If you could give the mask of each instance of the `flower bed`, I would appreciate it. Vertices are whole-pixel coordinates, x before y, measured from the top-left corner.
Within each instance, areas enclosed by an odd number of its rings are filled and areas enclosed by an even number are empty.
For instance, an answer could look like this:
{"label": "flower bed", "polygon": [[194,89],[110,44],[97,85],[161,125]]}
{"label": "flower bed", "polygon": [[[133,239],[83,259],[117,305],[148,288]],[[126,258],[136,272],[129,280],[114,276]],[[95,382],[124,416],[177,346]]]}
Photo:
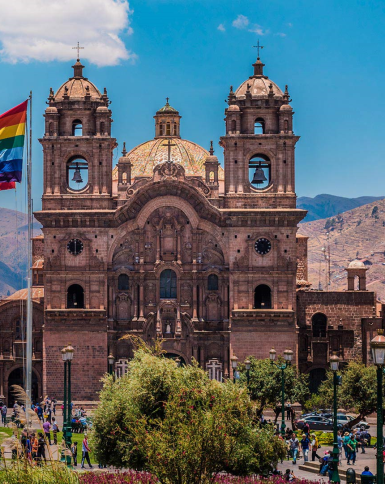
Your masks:
{"label": "flower bed", "polygon": [[[81,484],[155,484],[160,482],[156,478],[145,472],[128,471],[130,472],[114,473],[87,473],[79,476],[79,480]],[[214,484],[286,484],[286,481],[281,477],[272,477],[268,479],[265,479],[253,477],[236,477],[228,475],[220,475],[215,478]],[[297,484],[320,484],[320,482],[306,479],[299,479],[290,482]]]}

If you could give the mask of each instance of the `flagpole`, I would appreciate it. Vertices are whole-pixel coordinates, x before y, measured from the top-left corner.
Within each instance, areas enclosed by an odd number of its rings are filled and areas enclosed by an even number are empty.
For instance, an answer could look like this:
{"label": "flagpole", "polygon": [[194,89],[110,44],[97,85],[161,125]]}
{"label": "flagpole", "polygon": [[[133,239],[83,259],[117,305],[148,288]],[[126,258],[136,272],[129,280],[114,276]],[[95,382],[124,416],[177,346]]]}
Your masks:
{"label": "flagpole", "polygon": [[27,308],[26,341],[26,387],[25,389],[27,397],[26,408],[30,408],[32,400],[32,293],[31,283],[32,261],[32,211],[31,190],[32,168],[32,91],[30,91],[29,102],[29,149],[27,155],[27,185],[28,207],[28,255],[27,278],[27,287],[28,291]]}

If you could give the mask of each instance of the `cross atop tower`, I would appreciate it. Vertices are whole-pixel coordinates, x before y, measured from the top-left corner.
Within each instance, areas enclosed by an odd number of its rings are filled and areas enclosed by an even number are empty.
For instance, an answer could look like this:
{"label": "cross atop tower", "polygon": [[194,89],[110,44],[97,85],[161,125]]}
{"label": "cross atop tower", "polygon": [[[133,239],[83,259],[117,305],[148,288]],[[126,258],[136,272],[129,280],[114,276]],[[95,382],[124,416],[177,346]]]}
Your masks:
{"label": "cross atop tower", "polygon": [[76,49],[77,51],[77,61],[81,60],[80,59],[80,50],[82,50],[85,48],[80,46],[79,42],[77,42],[77,46],[76,47],[72,47],[72,49]]}
{"label": "cross atop tower", "polygon": [[166,97],[166,101],[168,105],[169,102],[169,97]]}
{"label": "cross atop tower", "polygon": [[168,158],[167,162],[171,162],[172,161],[171,158],[171,148],[172,146],[176,146],[176,144],[171,143],[171,141],[172,140],[168,139],[167,143],[168,144],[164,145],[168,147]]}
{"label": "cross atop tower", "polygon": [[257,44],[257,45],[252,47],[257,48],[257,57],[259,60],[260,56],[260,49],[262,49],[265,47],[261,45],[260,46],[259,40],[259,38]]}

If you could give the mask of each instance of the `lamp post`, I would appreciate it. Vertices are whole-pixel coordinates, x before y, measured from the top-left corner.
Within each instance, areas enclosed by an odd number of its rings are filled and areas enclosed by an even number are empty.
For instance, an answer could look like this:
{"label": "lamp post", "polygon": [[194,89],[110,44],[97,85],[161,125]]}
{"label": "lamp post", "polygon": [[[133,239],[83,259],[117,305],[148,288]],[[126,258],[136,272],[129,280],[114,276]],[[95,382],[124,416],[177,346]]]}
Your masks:
{"label": "lamp post", "polygon": [[247,387],[249,387],[250,379],[250,372],[251,364],[250,360],[247,359],[244,363],[245,364],[247,380]]}
{"label": "lamp post", "polygon": [[[66,443],[67,425],[67,352],[65,347],[61,351],[62,359],[64,363],[64,388],[63,409],[63,439]],[[61,460],[62,462],[66,462],[66,457],[64,451],[63,451],[61,455]]]}
{"label": "lamp post", "polygon": [[334,406],[333,408],[334,412],[333,432],[334,436],[333,451],[333,470],[331,482],[335,483],[340,483],[340,479],[338,471],[339,456],[339,452],[337,436],[337,389],[338,379],[337,374],[339,367],[340,358],[335,354],[330,357],[330,366],[333,373],[334,399]]}
{"label": "lamp post", "polygon": [[383,447],[383,374],[383,370],[385,363],[385,343],[384,330],[378,330],[378,335],[371,340],[370,344],[372,351],[373,361],[377,368],[377,483],[384,483]]}
{"label": "lamp post", "polygon": [[284,358],[285,362],[281,364],[282,363],[275,363],[276,356],[276,352],[273,347],[270,351],[270,358],[271,364],[274,364],[281,372],[281,377],[282,399],[282,416],[281,433],[284,438],[285,434],[285,427],[286,429],[285,420],[285,392],[284,394],[285,387],[284,372],[291,362],[293,355],[293,351],[289,350],[284,350]]}
{"label": "lamp post", "polygon": [[[69,344],[66,349],[68,370],[68,384],[67,397],[68,401],[67,408],[68,413],[67,422],[67,428],[65,441],[68,451],[71,447],[72,441],[72,413],[71,390],[71,364],[74,354],[74,348]],[[66,459],[67,466],[71,467],[71,456],[67,454]]]}
{"label": "lamp post", "polygon": [[108,373],[111,375],[113,375],[113,367],[115,359],[113,355],[110,353],[107,358],[108,360]]}
{"label": "lamp post", "polygon": [[238,359],[234,354],[231,358],[231,364],[233,371],[233,383],[236,383],[236,371],[238,363]]}

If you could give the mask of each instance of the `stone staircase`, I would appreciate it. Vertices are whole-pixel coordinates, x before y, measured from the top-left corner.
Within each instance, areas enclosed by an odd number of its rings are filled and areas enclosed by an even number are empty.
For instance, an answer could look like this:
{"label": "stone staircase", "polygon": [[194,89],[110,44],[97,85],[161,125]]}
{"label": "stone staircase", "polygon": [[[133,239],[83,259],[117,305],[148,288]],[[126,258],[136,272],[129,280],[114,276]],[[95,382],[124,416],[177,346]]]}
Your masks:
{"label": "stone staircase", "polygon": [[[317,462],[308,462],[299,466],[299,469],[302,470],[316,474],[320,473],[319,472],[319,468],[320,464]],[[342,482],[346,482],[346,470],[344,469],[339,468],[339,474],[341,481]],[[361,483],[361,479],[359,474],[356,474],[356,483],[359,484]],[[328,481],[328,475],[324,476],[325,481]]]}

